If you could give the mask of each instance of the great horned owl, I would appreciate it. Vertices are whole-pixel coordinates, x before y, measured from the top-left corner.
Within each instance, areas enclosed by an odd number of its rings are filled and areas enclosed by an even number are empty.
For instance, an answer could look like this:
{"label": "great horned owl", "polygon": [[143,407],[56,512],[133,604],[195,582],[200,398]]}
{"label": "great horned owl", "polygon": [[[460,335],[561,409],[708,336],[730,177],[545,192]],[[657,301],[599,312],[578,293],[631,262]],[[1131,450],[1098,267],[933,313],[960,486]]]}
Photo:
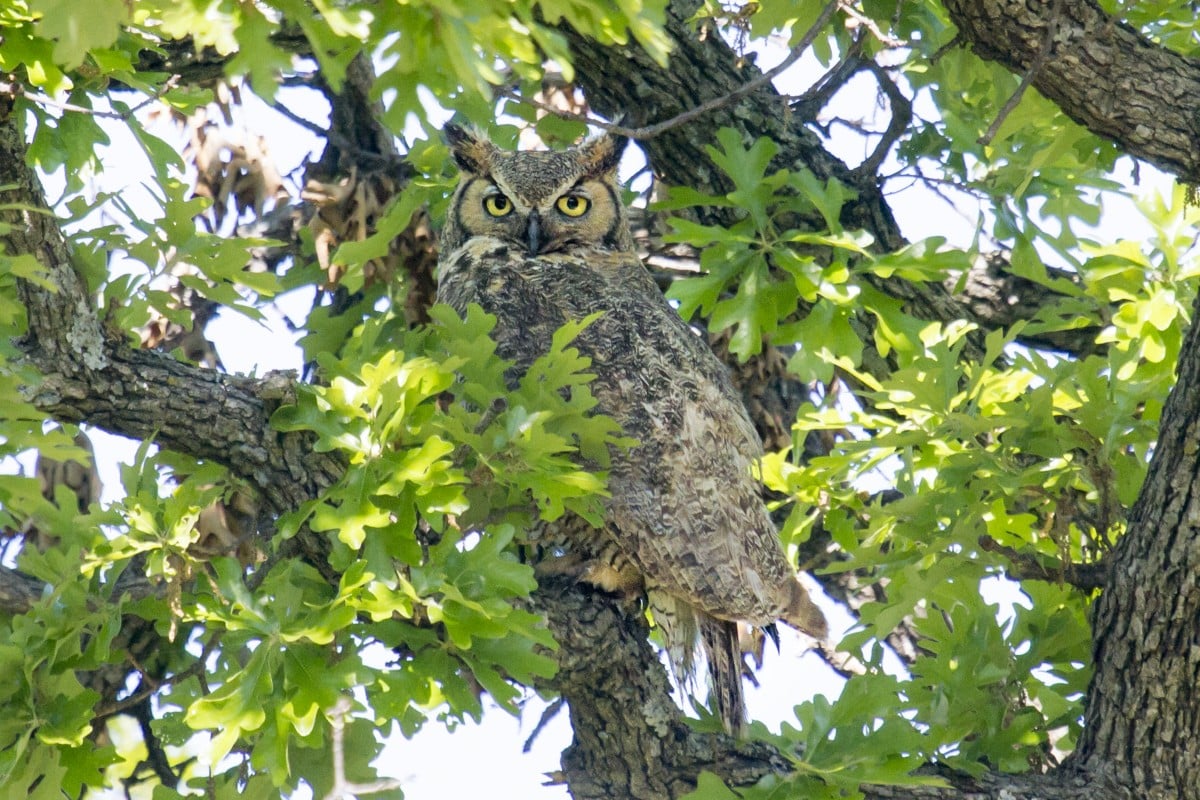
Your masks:
{"label": "great horned owl", "polygon": [[494,332],[499,354],[523,370],[549,349],[554,332],[564,323],[601,312],[573,343],[590,360],[598,412],[611,416],[638,445],[613,457],[603,531],[567,523],[561,546],[586,560],[583,577],[609,590],[644,589],[678,671],[688,673],[698,641],[705,647],[717,709],[729,731],[737,731],[744,717],[737,622],[763,627],[780,619],[817,638],[826,635],[826,621],[795,576],[764,506],[753,470],[762,452],[761,443],[724,365],[669,305],[637,256],[615,176],[625,140],[605,135],[562,152],[504,151],[480,134],[448,124],[445,132],[461,174],[442,235],[438,298],[463,314],[472,302],[499,319]]}

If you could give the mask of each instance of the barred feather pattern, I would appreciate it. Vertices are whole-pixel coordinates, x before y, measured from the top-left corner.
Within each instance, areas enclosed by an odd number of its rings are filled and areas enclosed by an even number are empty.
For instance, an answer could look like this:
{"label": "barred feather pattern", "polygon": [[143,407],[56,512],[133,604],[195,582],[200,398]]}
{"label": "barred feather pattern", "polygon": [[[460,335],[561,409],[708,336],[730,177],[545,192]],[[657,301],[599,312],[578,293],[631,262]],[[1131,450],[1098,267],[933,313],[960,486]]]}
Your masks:
{"label": "barred feather pattern", "polygon": [[[562,153],[505,152],[470,132],[452,128],[448,135],[463,177],[451,201],[442,238],[438,298],[463,314],[471,303],[496,316],[497,353],[515,362],[518,375],[549,349],[554,332],[565,323],[600,313],[572,344],[590,360],[597,411],[615,419],[638,446],[613,454],[603,529],[564,519],[551,530],[531,530],[530,537],[574,563],[581,577],[611,592],[646,592],[656,620],[662,627],[676,678],[686,683],[697,673],[696,650],[703,649],[716,707],[731,732],[740,730],[744,716],[736,622],[765,627],[780,619],[815,637],[825,636],[825,621],[789,565],[764,504],[755,470],[762,453],[760,441],[725,366],[672,308],[637,257],[614,176],[621,143],[604,136]],[[567,209],[583,213],[567,214],[559,200],[574,197]]]}
{"label": "barred feather pattern", "polygon": [[722,722],[728,734],[740,736],[746,716],[745,697],[741,680],[743,669],[743,655],[739,637],[738,623],[713,617],[697,610],[669,594],[649,591],[648,601],[655,624],[662,636],[674,680],[685,694],[698,697],[698,681],[701,674],[705,676],[708,702]]}

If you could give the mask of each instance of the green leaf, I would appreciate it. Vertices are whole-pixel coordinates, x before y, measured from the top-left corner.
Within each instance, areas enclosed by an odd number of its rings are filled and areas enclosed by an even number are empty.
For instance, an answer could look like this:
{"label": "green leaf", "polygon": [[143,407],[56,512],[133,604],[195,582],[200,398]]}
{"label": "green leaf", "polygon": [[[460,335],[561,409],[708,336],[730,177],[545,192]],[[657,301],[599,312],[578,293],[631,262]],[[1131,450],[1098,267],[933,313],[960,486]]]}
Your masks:
{"label": "green leaf", "polygon": [[86,16],[80,14],[77,5],[70,0],[29,0],[30,12],[39,17],[36,28],[38,35],[55,41],[53,56],[56,63],[68,69],[73,69],[81,63],[90,49],[108,47],[116,41],[120,27],[126,22],[130,8],[123,0],[89,0]]}
{"label": "green leaf", "polygon": [[681,800],[738,800],[742,797],[730,789],[721,779],[711,772],[704,770],[698,775],[695,790],[684,795]]}
{"label": "green leaf", "polygon": [[863,343],[851,325],[852,310],[827,302],[818,302],[804,319],[781,330],[781,341],[795,341],[800,345],[788,363],[788,369],[804,382],[815,380],[828,384],[833,378],[833,367],[844,359],[852,366],[858,366],[862,361]]}

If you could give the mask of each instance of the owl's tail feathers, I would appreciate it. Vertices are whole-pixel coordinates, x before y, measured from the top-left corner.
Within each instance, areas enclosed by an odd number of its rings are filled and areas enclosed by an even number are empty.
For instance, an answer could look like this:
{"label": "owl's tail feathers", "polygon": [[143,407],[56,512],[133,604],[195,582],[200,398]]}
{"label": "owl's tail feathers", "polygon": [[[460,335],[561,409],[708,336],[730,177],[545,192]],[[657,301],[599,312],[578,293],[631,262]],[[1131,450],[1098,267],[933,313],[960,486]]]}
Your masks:
{"label": "owl's tail feathers", "polygon": [[699,617],[701,638],[708,664],[710,703],[714,705],[727,733],[735,737],[741,737],[747,717],[742,680],[742,674],[745,669],[740,642],[738,623],[719,619],[700,613]]}
{"label": "owl's tail feathers", "polygon": [[648,598],[655,625],[660,630],[675,681],[686,694],[695,691],[696,675],[696,650],[700,634],[698,627],[697,613],[692,607],[672,596],[650,590]]}
{"label": "owl's tail feathers", "polygon": [[790,596],[785,610],[781,616],[784,621],[794,628],[819,640],[825,639],[828,634],[828,627],[824,616],[819,607],[813,602],[808,593],[799,580],[792,580],[789,584]]}
{"label": "owl's tail feathers", "polygon": [[737,623],[717,619],[668,594],[650,591],[648,597],[655,623],[663,637],[673,676],[684,696],[697,694],[698,651],[701,647],[709,681],[709,696],[728,733],[736,736],[741,732],[746,718],[745,703],[741,680],[744,668]]}

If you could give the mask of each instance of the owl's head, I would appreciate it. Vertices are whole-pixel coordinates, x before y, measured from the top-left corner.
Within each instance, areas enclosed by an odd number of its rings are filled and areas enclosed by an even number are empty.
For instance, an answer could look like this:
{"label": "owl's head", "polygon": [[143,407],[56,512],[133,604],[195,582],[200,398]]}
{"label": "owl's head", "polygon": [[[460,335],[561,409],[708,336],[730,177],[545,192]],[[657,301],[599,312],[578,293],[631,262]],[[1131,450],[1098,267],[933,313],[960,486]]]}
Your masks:
{"label": "owl's head", "polygon": [[627,140],[606,135],[590,139],[573,148],[558,152],[502,150],[480,133],[449,124],[444,129],[454,158],[461,171],[460,183],[451,200],[441,240],[442,253],[448,255],[474,237],[490,237],[502,240],[533,255],[555,252],[569,252],[582,247],[621,251],[633,251],[633,244],[616,180],[616,169]]}

